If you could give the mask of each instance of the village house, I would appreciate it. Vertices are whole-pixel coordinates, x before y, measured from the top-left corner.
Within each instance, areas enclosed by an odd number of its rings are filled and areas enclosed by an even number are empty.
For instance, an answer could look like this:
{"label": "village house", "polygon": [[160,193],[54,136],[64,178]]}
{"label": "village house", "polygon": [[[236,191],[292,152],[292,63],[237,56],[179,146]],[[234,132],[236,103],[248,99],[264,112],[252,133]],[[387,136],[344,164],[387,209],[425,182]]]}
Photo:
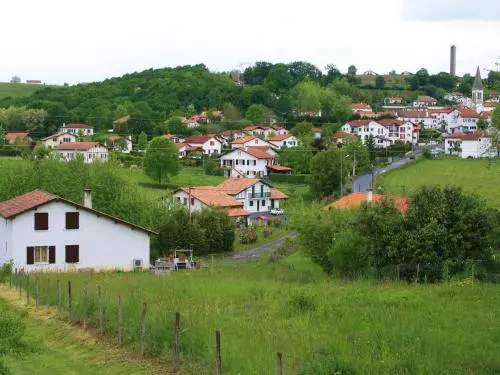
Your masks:
{"label": "village house", "polygon": [[313,132],[314,138],[315,139],[321,139],[322,135],[322,129],[317,127],[314,127],[310,130]]}
{"label": "village house", "polygon": [[131,152],[133,148],[133,144],[131,138],[131,136],[121,136],[113,135],[107,137],[108,142],[108,146],[113,148],[116,152],[117,151],[124,153],[129,153]]}
{"label": "village house", "polygon": [[[154,232],[96,210],[92,208],[92,198],[89,190],[85,191],[84,204],[82,205],[43,191],[36,190],[0,203],[0,236],[2,243],[0,254],[0,265],[11,261],[17,271],[34,272],[73,271],[78,269],[115,270],[149,269],[150,256],[150,236]],[[110,240],[103,241],[103,234]]]}
{"label": "village house", "polygon": [[6,132],[4,136],[6,141],[7,141],[11,144],[15,143],[16,141],[18,142],[27,143],[31,142],[31,139],[28,132]]}
{"label": "village house", "polygon": [[225,177],[234,177],[259,178],[268,175],[268,167],[273,166],[275,163],[276,153],[271,148],[265,147],[245,147],[247,148],[236,149],[220,157],[221,167],[224,171]]}
{"label": "village house", "polygon": [[169,140],[174,144],[182,142],[185,140],[181,137],[173,134],[165,134],[160,137]]}
{"label": "village house", "polygon": [[406,121],[416,124],[422,124],[424,129],[439,129],[440,127],[439,123],[434,119],[427,109],[418,109],[415,108],[411,109],[407,109],[401,110],[397,112],[397,117],[399,120]]}
{"label": "village house", "polygon": [[245,149],[248,147],[263,147],[276,148],[278,147],[269,142],[254,136],[246,136],[237,139],[231,142],[231,148],[234,149]]}
{"label": "village house", "polygon": [[369,104],[365,103],[352,103],[352,110],[353,114],[358,114],[361,112],[372,112],[372,108]]}
{"label": "village house", "polygon": [[104,146],[96,142],[70,142],[66,143],[62,143],[54,147],[54,152],[59,154],[63,160],[67,161],[76,158],[79,154],[83,156],[85,163],[91,163],[95,161],[106,162],[108,161],[108,149]]}
{"label": "village house", "polygon": [[356,135],[348,133],[343,131],[340,131],[335,133],[334,138],[337,145],[343,145],[344,143],[345,142],[350,140],[353,141],[357,140],[358,138]]}
{"label": "village house", "polygon": [[290,134],[285,134],[287,135],[276,135],[273,137],[269,139],[269,143],[273,144],[276,148],[280,149],[287,148],[293,148],[297,147],[299,142],[295,136]]}
{"label": "village house", "polygon": [[436,105],[438,101],[434,98],[429,96],[418,96],[418,98],[413,102],[412,106],[416,108],[425,108]]}
{"label": "village house", "polygon": [[348,195],[342,197],[336,201],[324,207],[324,210],[337,209],[351,208],[355,208],[360,206],[364,203],[375,204],[385,199],[389,199],[393,203],[394,207],[404,214],[409,209],[410,199],[405,197],[398,197],[386,196],[379,194],[374,193],[370,190],[367,192],[354,192]]}
{"label": "village house", "polygon": [[48,149],[52,149],[56,146],[62,144],[60,143],[76,142],[76,137],[74,134],[66,133],[57,133],[50,136],[43,138],[40,140],[43,145]]}
{"label": "village house", "polygon": [[277,135],[284,135],[289,134],[289,130],[277,124],[275,124],[271,126],[271,127]]}
{"label": "village house", "polygon": [[347,123],[342,127],[342,131],[348,133],[357,135],[365,145],[371,134],[374,140],[376,148],[384,148],[388,147],[392,142],[388,139],[389,133],[388,129],[374,121],[370,120],[354,120]]}
{"label": "village house", "polygon": [[174,194],[174,199],[179,203],[186,205],[190,204],[193,211],[198,211],[210,206],[219,206],[225,208],[230,216],[245,217],[266,214],[272,209],[280,207],[280,201],[289,197],[277,189],[271,187],[268,183],[256,178],[231,178],[216,186],[207,186],[190,188],[184,187],[177,190]]}
{"label": "village house", "polygon": [[91,136],[94,134],[94,130],[93,126],[85,124],[63,124],[59,129],[59,133],[68,133],[72,134],[76,136],[80,136],[80,134],[83,136]]}
{"label": "village house", "polygon": [[192,136],[185,139],[184,142],[193,148],[199,147],[204,155],[220,155],[222,152],[222,148],[223,144],[221,140],[219,140],[216,136],[212,135],[202,135],[198,136]]}
{"label": "village house", "polygon": [[499,155],[492,147],[491,138],[486,133],[480,132],[474,133],[461,133],[447,134],[445,137],[445,153],[448,155],[455,155],[464,159],[467,158],[474,158],[493,157]]}
{"label": "village house", "polygon": [[392,97],[388,97],[384,100],[385,104],[390,105],[398,105],[402,104],[403,100],[403,98],[398,96],[394,96]]}

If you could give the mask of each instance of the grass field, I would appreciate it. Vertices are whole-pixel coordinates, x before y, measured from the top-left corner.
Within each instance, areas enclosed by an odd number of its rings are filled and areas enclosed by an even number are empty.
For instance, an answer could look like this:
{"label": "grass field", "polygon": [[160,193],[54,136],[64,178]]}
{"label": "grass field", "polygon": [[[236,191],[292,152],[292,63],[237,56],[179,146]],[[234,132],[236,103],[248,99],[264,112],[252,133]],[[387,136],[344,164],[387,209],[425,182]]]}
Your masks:
{"label": "grass field", "polygon": [[485,198],[489,206],[500,209],[500,163],[497,161],[490,165],[488,161],[482,160],[467,160],[448,158],[442,158],[433,160],[423,160],[388,172],[384,174],[377,179],[377,186],[383,186],[383,191],[395,195],[409,195],[417,188],[423,185],[431,184],[438,185],[456,185],[461,186],[464,190],[475,193],[479,196]]}
{"label": "grass field", "polygon": [[0,83],[0,100],[6,97],[23,97],[32,95],[36,91],[40,89],[46,87],[42,85],[30,85],[22,83]]}
{"label": "grass field", "polygon": [[[298,253],[278,263],[271,263],[264,259],[253,263],[221,265],[200,270],[174,273],[167,277],[159,277],[146,273],[129,273],[40,275],[43,286],[50,277],[53,286],[57,277],[65,287],[67,280],[73,280],[74,316],[83,317],[82,290],[88,287],[89,318],[95,326],[98,321],[97,285],[102,285],[106,306],[106,331],[115,337],[117,330],[117,296],[122,295],[125,346],[136,349],[139,335],[139,318],[143,301],[149,304],[146,340],[148,354],[167,359],[171,356],[174,311],[181,312],[181,346],[183,361],[199,364],[198,374],[211,374],[215,366],[214,331],[221,329],[222,364],[223,372],[229,374],[276,374],[276,352],[283,352],[285,373],[306,375],[357,374],[494,374],[500,372],[500,357],[498,351],[500,328],[497,311],[500,307],[500,286],[463,281],[436,285],[422,285],[367,281],[346,282],[328,278]],[[68,300],[64,292],[64,307]]]}

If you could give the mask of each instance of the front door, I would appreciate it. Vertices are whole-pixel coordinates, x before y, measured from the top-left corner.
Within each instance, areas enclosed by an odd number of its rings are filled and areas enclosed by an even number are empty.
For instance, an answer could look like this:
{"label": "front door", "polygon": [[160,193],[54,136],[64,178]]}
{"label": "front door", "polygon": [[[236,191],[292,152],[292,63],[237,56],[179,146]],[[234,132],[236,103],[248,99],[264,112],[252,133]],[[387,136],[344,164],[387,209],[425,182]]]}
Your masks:
{"label": "front door", "polygon": [[260,200],[257,200],[257,212],[260,212]]}

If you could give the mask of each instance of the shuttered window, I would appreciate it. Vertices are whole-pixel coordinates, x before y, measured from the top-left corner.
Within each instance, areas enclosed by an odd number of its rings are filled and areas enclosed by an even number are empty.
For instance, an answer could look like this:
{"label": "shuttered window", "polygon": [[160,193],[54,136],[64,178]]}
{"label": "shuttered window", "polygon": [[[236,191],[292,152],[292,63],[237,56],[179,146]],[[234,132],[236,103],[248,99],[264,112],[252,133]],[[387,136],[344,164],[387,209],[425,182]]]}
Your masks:
{"label": "shuttered window", "polygon": [[27,247],[27,264],[30,265],[34,264],[34,247]]}
{"label": "shuttered window", "polygon": [[48,213],[35,213],[34,216],[34,229],[37,230],[48,230]]}
{"label": "shuttered window", "polygon": [[66,229],[70,230],[79,229],[79,212],[67,212],[65,213],[66,221]]}
{"label": "shuttered window", "polygon": [[66,263],[78,263],[79,261],[79,245],[66,245],[65,247]]}
{"label": "shuttered window", "polygon": [[55,264],[56,262],[56,250],[55,246],[49,246],[49,264]]}

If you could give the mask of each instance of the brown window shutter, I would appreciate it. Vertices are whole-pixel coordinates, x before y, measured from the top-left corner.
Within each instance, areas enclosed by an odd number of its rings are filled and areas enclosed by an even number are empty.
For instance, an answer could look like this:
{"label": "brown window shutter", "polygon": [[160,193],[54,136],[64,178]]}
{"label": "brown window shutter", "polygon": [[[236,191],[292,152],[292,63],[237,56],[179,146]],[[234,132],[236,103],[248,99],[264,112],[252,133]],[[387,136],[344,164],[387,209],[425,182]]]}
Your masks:
{"label": "brown window shutter", "polygon": [[35,225],[34,223],[35,228],[33,229],[38,230],[48,230],[48,213],[35,213],[34,215]]}
{"label": "brown window shutter", "polygon": [[79,261],[79,245],[67,245],[65,246],[66,258],[66,263],[78,263]]}
{"label": "brown window shutter", "polygon": [[56,250],[55,246],[49,246],[49,264],[55,264],[56,262]]}
{"label": "brown window shutter", "polygon": [[79,212],[67,212],[65,213],[66,221],[66,229],[79,229]]}
{"label": "brown window shutter", "polygon": [[27,265],[34,264],[34,247],[27,247]]}

